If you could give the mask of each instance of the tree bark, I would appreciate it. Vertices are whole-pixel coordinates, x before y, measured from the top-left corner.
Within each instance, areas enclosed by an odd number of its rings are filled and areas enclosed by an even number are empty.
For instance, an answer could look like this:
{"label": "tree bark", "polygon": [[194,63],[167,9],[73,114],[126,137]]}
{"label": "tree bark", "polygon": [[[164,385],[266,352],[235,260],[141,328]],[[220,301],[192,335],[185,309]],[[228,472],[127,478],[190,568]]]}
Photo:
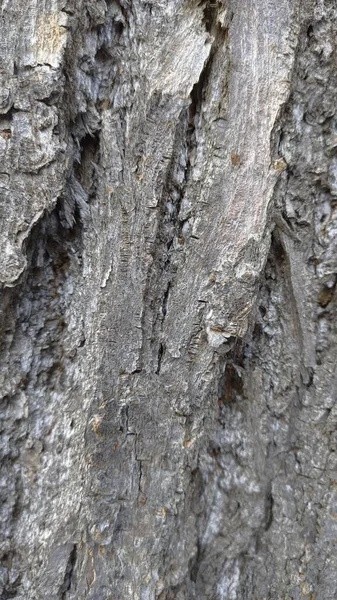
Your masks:
{"label": "tree bark", "polygon": [[336,306],[337,242],[337,48],[337,9],[335,0],[2,0],[0,45],[1,341],[0,371],[1,383],[1,600],[327,600],[337,598]]}

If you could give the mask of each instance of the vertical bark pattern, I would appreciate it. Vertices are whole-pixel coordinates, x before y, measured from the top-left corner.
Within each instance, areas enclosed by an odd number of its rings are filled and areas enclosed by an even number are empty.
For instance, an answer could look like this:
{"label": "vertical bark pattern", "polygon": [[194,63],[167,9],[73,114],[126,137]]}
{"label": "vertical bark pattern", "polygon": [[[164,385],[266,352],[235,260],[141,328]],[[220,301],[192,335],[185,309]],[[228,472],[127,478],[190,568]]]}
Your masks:
{"label": "vertical bark pattern", "polygon": [[333,2],[289,0],[91,0],[4,2],[1,7],[0,183],[2,219],[0,245],[2,295],[0,372],[1,376],[1,597],[28,600],[188,600],[327,599],[337,597],[335,548],[336,494],[335,442],[336,200],[337,195],[336,52],[337,10]]}

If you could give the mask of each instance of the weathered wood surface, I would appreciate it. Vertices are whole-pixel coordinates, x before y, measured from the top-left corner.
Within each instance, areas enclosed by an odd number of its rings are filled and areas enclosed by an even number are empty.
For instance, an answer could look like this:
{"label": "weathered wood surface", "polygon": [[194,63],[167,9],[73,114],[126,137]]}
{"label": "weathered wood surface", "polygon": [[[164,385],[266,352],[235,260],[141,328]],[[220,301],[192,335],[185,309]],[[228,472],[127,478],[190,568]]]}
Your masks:
{"label": "weathered wood surface", "polygon": [[337,6],[330,0],[234,0],[213,2],[192,0],[51,0],[1,1],[0,71],[1,323],[1,578],[1,599],[40,600],[284,600],[326,600],[337,597],[336,518],[336,324],[337,73],[336,52]]}

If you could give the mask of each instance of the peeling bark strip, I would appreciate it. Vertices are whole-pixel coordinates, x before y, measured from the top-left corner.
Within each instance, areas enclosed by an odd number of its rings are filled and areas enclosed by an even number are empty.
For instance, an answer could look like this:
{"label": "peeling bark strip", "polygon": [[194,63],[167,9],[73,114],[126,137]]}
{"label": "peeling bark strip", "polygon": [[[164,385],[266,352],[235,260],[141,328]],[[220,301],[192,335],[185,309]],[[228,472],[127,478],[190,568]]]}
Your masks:
{"label": "peeling bark strip", "polygon": [[337,8],[333,0],[80,0],[3,2],[1,6],[0,65],[0,192],[2,216],[0,237],[1,325],[1,476],[0,599],[30,600],[279,600],[283,599],[326,600],[337,597],[336,520],[336,272],[336,172]]}

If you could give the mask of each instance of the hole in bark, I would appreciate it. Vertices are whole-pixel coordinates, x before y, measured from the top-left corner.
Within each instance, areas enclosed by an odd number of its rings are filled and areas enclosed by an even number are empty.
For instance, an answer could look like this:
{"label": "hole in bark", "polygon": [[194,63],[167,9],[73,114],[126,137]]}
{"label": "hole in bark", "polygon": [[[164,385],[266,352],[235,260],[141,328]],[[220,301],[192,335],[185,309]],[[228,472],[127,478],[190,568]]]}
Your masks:
{"label": "hole in bark", "polygon": [[313,35],[314,33],[313,26],[310,24],[307,29],[307,37],[310,39]]}
{"label": "hole in bark", "polygon": [[286,259],[285,252],[279,235],[277,231],[278,230],[274,230],[271,237],[271,246],[269,266],[271,267],[266,274],[267,278],[273,268],[274,264],[275,265],[281,268],[284,263]]}
{"label": "hole in bark", "polygon": [[261,323],[257,322],[254,327],[253,333],[252,336],[253,340],[257,341],[258,340],[263,336],[263,328]]}
{"label": "hole in bark", "polygon": [[79,181],[83,188],[87,193],[89,197],[94,193],[96,184],[96,174],[95,165],[98,161],[100,140],[98,131],[93,134],[89,133],[82,138],[80,145],[80,159],[74,166],[74,174],[77,180]]}
{"label": "hole in bark", "polygon": [[95,56],[95,60],[99,62],[104,63],[111,61],[112,58],[109,51],[103,45],[97,52]]}
{"label": "hole in bark", "polygon": [[267,311],[265,307],[261,305],[259,307],[259,311],[262,317],[264,317],[265,316]]}
{"label": "hole in bark", "polygon": [[243,381],[242,377],[239,372],[238,368],[232,363],[228,363],[226,366],[225,372],[220,380],[218,390],[218,399],[220,404],[226,404],[235,402],[239,399],[243,397],[244,390],[243,389]]}
{"label": "hole in bark", "polygon": [[114,28],[115,35],[117,38],[118,39],[120,38],[124,30],[124,24],[120,21],[115,21],[113,28]]}

